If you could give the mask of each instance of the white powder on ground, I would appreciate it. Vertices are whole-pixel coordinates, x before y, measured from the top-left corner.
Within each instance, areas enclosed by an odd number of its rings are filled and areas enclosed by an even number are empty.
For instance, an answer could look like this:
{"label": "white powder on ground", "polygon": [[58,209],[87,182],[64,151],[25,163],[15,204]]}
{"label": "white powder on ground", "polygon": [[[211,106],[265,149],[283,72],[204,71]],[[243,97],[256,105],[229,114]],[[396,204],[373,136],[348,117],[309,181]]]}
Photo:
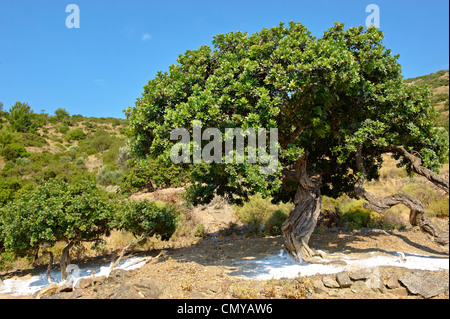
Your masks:
{"label": "white powder on ground", "polygon": [[[22,295],[23,296],[31,295],[36,292],[49,285],[45,271],[40,274],[33,276],[27,279],[15,278],[7,279],[3,280],[3,285],[0,284],[0,294],[10,294],[18,296]],[[88,267],[81,269],[74,265],[68,265],[68,273],[69,269],[73,269],[73,273],[68,275],[68,281],[72,280],[74,285],[80,278],[89,277],[95,272],[93,276],[109,276],[111,270],[109,266],[92,267]],[[142,267],[145,263],[144,257],[133,257],[121,261],[116,269],[122,269],[128,271]],[[51,275],[55,280],[57,282],[61,282],[61,275],[60,271],[55,270],[51,271]]]}
{"label": "white powder on ground", "polygon": [[341,259],[348,264],[344,266],[331,264],[315,264],[304,262],[298,262],[282,251],[278,254],[270,255],[258,260],[251,260],[239,261],[240,270],[235,273],[244,277],[264,280],[286,278],[294,278],[298,276],[309,276],[317,274],[330,274],[340,272],[350,268],[372,268],[380,266],[394,266],[412,269],[431,270],[449,270],[449,257],[440,257],[401,253],[391,256],[370,254],[369,258],[353,259],[345,257]]}
{"label": "white powder on ground", "polygon": [[[313,264],[305,262],[300,263],[292,258],[281,250],[280,253],[267,256],[261,259],[255,260],[245,260],[236,262],[240,269],[234,274],[242,277],[264,280],[286,278],[294,278],[298,276],[309,276],[317,274],[329,274],[336,273],[351,268],[372,268],[380,266],[394,266],[412,269],[431,270],[449,270],[449,257],[444,257],[428,256],[412,254],[400,253],[389,255],[377,255],[373,253],[367,258],[362,258],[356,259],[348,257],[341,258],[348,264],[345,266],[339,266],[332,264]],[[36,292],[47,286],[49,283],[44,272],[38,275],[26,279],[14,278],[3,280],[3,285],[0,284],[0,294],[25,295],[31,295]],[[67,280],[74,280],[74,285],[79,278],[90,277],[95,270],[94,276],[109,276],[110,272],[109,266],[101,266],[97,267],[87,267],[80,270],[77,266]],[[125,270],[130,270],[142,267],[145,263],[144,257],[133,257],[122,261],[117,268]],[[60,272],[55,270],[50,273],[56,282],[60,282]]]}

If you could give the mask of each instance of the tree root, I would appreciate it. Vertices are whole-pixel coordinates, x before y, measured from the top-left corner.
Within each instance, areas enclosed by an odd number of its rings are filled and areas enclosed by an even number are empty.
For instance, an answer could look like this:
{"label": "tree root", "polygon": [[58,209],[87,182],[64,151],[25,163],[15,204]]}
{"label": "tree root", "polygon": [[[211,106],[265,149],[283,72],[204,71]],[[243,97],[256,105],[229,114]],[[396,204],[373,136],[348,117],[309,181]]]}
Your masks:
{"label": "tree root", "polygon": [[343,254],[328,254],[320,250],[313,250],[305,243],[303,239],[301,239],[300,243],[297,244],[298,251],[294,254],[290,251],[286,250],[290,256],[299,262],[305,262],[315,264],[328,264],[344,266],[348,264],[344,261],[345,255]]}

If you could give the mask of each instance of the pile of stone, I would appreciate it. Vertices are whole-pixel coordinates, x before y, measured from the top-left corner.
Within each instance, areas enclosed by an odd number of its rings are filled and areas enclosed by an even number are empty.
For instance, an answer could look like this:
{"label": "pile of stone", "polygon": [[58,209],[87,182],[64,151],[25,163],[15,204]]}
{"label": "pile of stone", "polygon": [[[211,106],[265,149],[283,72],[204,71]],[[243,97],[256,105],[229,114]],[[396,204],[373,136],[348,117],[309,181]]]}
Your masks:
{"label": "pile of stone", "polygon": [[[40,299],[71,299],[91,297],[102,299],[156,299],[160,297],[162,289],[160,284],[151,279],[140,279],[134,282],[129,282],[130,275],[127,271],[120,269],[115,269],[107,276],[103,276],[80,278],[74,285],[72,281],[61,283],[53,283],[34,294],[33,298]],[[93,288],[92,291],[95,295],[87,296],[84,290],[88,288]]]}
{"label": "pile of stone", "polygon": [[420,270],[414,270],[404,275],[400,276],[394,272],[385,282],[381,277],[379,267],[374,268],[361,268],[344,271],[330,275],[324,275],[321,281],[315,281],[315,291],[318,293],[323,292],[325,287],[339,289],[344,288],[348,288],[356,294],[366,289],[371,289],[380,293],[390,293],[401,298],[410,295],[419,295],[426,299],[431,298],[443,293],[448,294],[449,282],[443,278],[435,276],[431,273]]}

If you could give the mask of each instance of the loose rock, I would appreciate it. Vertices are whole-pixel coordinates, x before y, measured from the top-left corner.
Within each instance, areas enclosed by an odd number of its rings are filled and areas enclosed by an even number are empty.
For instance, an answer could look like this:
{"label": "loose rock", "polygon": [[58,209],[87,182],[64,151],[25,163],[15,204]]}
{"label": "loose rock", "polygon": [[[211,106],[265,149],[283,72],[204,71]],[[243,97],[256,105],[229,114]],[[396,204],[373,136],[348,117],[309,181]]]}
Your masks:
{"label": "loose rock", "polygon": [[142,279],[135,283],[124,284],[120,287],[118,292],[111,296],[111,299],[156,299],[160,297],[161,291],[157,284],[153,280],[149,279]]}
{"label": "loose rock", "polygon": [[408,290],[404,287],[399,287],[397,288],[396,288],[389,290],[390,293],[399,297],[404,297],[408,296]]}
{"label": "loose rock", "polygon": [[375,268],[375,269],[370,275],[365,282],[367,287],[380,292],[384,292],[384,287],[383,282],[380,276],[379,268]]}
{"label": "loose rock", "polygon": [[339,288],[340,286],[338,282],[336,281],[334,277],[330,276],[324,276],[322,279],[322,281],[325,287],[332,288]]}
{"label": "loose rock", "polygon": [[389,279],[386,283],[386,286],[390,289],[395,289],[400,287],[399,279],[397,274],[395,273],[391,275]]}
{"label": "loose rock", "polygon": [[336,275],[336,280],[340,287],[341,288],[347,288],[351,286],[352,284],[352,282],[347,272],[341,272]]}
{"label": "loose rock", "polygon": [[413,271],[404,276],[399,279],[401,283],[405,285],[408,290],[411,294],[418,294],[425,298],[430,298],[438,295],[445,292],[449,287],[449,282],[424,271]]}
{"label": "loose rock", "polygon": [[357,269],[352,269],[348,271],[348,274],[352,281],[353,280],[355,281],[360,280],[366,280],[370,276],[372,271],[370,269],[366,268],[355,268]]}
{"label": "loose rock", "polygon": [[106,280],[106,276],[99,276],[97,277],[80,278],[74,286],[74,288],[79,289],[84,289],[97,283],[101,283]]}
{"label": "loose rock", "polygon": [[70,292],[72,291],[73,283],[71,280],[70,282],[66,282],[61,284],[57,283],[53,283],[40,290],[35,296],[36,299],[43,299],[48,298],[58,293],[65,292]]}

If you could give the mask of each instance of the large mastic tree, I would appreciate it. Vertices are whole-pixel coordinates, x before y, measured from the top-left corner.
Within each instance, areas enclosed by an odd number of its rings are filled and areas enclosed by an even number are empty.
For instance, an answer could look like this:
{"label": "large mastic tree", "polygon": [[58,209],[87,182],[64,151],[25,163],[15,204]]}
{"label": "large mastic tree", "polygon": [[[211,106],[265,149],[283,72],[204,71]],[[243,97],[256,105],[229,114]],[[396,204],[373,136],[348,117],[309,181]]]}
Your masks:
{"label": "large mastic tree", "polygon": [[213,39],[213,49],[206,45],[179,56],[178,63],[170,66],[168,72],[161,72],[145,86],[142,96],[126,112],[132,128],[132,146],[138,155],[168,160],[170,151],[175,142],[170,140],[170,133],[174,128],[183,127],[193,133],[193,120],[199,120],[204,127],[219,128],[223,133],[226,128],[255,128],[278,128],[278,170],[270,174],[259,174],[260,163],[196,164],[192,174],[197,180],[188,191],[196,202],[209,201],[214,194],[223,195],[233,201],[244,200],[250,195],[258,192],[277,201],[293,200],[295,207],[283,226],[286,250],[297,259],[311,259],[315,252],[308,247],[309,238],[314,229],[321,205],[321,194],[336,197],[344,193],[367,200],[366,207],[381,213],[396,204],[406,204],[411,210],[411,223],[433,235],[437,242],[448,243],[448,235],[432,224],[424,215],[424,204],[407,194],[396,194],[382,199],[364,190],[364,181],[378,178],[384,154],[391,153],[408,172],[422,175],[448,193],[448,181],[441,178],[437,173],[448,151],[448,134],[433,125],[437,114],[430,104],[428,88],[404,85],[398,58],[383,45],[383,32],[375,28],[351,27],[345,30],[344,24],[337,23],[323,34],[321,38],[314,37],[302,24],[290,22],[288,27],[284,24],[252,34],[237,32],[217,35]]}

